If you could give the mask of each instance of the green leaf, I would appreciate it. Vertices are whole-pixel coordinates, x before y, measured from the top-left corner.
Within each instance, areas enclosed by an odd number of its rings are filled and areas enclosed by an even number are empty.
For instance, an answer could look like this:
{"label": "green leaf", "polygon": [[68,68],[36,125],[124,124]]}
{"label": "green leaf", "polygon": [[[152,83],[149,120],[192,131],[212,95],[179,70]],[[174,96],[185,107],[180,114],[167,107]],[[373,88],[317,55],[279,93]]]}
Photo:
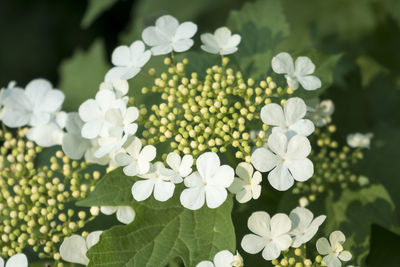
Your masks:
{"label": "green leaf", "polygon": [[87,9],[80,25],[84,28],[88,28],[98,16],[117,2],[119,0],[89,0]]}
{"label": "green leaf", "polygon": [[371,251],[367,259],[367,263],[369,267],[382,267],[380,266],[389,267],[397,267],[399,264],[398,253],[400,250],[400,236],[383,228],[373,224],[371,236]]}
{"label": "green leaf", "polygon": [[98,90],[100,84],[104,79],[104,74],[108,71],[109,67],[104,58],[104,52],[105,54],[103,43],[97,39],[87,51],[77,50],[72,57],[64,61],[59,69],[59,73],[61,78],[59,86],[64,92],[66,96],[66,99],[64,103],[64,110],[77,110],[81,103],[87,99],[93,98]]}
{"label": "green leaf", "polygon": [[283,39],[289,35],[289,26],[286,21],[286,18],[282,10],[281,1],[277,0],[266,0],[264,1],[258,1],[254,3],[246,3],[240,11],[232,11],[227,21],[227,25],[233,32],[237,32],[241,35],[242,39],[238,52],[232,55],[232,59],[246,75],[258,79],[261,75],[265,75],[269,68],[271,60],[275,53],[278,45]]}
{"label": "green leaf", "polygon": [[353,255],[353,261],[358,265],[364,265],[366,257],[370,248],[370,239],[371,225],[376,224],[394,231],[399,232],[400,229],[394,213],[395,207],[390,196],[384,187],[379,183],[355,192],[347,189],[342,192],[339,198],[336,198],[331,190],[328,197],[325,201],[327,219],[325,223],[326,235],[335,230],[340,230],[346,234],[346,241],[343,246],[350,251]]}
{"label": "green leaf", "polygon": [[356,61],[358,66],[359,66],[361,72],[362,84],[364,87],[368,85],[376,76],[383,72],[387,72],[387,69],[380,65],[380,64],[370,57],[366,56],[359,56]]}
{"label": "green leaf", "polygon": [[98,206],[107,205],[131,205],[136,210],[136,219],[132,224],[124,226],[116,226],[104,232],[98,244],[89,250],[88,255],[90,262],[89,266],[113,266],[117,267],[126,266],[164,266],[178,257],[182,259],[186,266],[194,266],[202,260],[212,259],[217,252],[227,249],[233,252],[235,248],[235,234],[231,217],[233,202],[231,197],[217,209],[211,209],[204,207],[197,211],[193,211],[183,208],[179,200],[180,191],[181,187],[177,187],[173,198],[165,202],[159,202],[151,198],[142,202],[134,202],[131,193],[131,188],[136,178],[124,176],[121,167],[105,175],[87,199],[79,202],[79,205],[89,206],[94,205]]}

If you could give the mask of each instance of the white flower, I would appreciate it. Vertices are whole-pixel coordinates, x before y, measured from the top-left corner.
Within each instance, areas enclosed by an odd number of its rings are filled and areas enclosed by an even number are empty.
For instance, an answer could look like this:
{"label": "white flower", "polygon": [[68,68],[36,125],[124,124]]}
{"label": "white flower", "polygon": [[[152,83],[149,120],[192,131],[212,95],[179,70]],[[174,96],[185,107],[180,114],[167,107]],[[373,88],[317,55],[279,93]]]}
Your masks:
{"label": "white flower", "polygon": [[271,185],[277,190],[284,191],[290,188],[294,184],[294,180],[303,182],[312,177],[314,171],[312,162],[307,157],[311,151],[310,143],[306,137],[297,135],[293,137],[288,141],[287,137],[281,133],[272,133],[268,139],[267,145],[268,149],[263,147],[255,150],[251,157],[251,161],[256,169],[262,172],[267,172],[273,170],[268,174],[268,179]]}
{"label": "white flower", "polygon": [[106,215],[110,215],[116,213],[116,216],[119,222],[126,224],[129,224],[134,221],[136,213],[135,212],[133,208],[129,206],[102,206],[100,210],[101,210],[102,213]]}
{"label": "white flower", "polygon": [[326,217],[325,215],[319,216],[313,220],[313,214],[310,210],[301,207],[297,207],[289,214],[292,224],[292,229],[289,233],[292,235],[293,241],[292,247],[298,248],[301,245],[307,242],[312,239],[317,232],[321,224],[325,221]]}
{"label": "white flower", "polygon": [[90,99],[81,104],[79,108],[79,116],[85,123],[82,128],[81,133],[84,138],[91,139],[95,138],[99,136],[104,137],[109,136],[109,130],[108,132],[110,126],[105,117],[107,111],[120,105],[122,100],[118,100],[113,92],[109,90],[101,90],[97,92],[95,99]]}
{"label": "white flower", "polygon": [[322,127],[330,123],[331,121],[331,115],[333,114],[334,110],[334,105],[333,101],[329,100],[324,100],[320,102],[318,98],[314,98],[307,101],[306,100],[307,108],[307,113],[306,118],[312,120],[316,127]]}
{"label": "white flower", "polygon": [[81,136],[81,130],[84,124],[84,123],[80,118],[78,112],[68,113],[65,127],[67,132],[63,137],[62,142],[62,148],[65,154],[72,159],[77,160],[81,158],[91,145],[91,141]]}
{"label": "white flower", "polygon": [[105,113],[105,118],[110,126],[109,131],[109,136],[120,136],[124,134],[130,135],[134,135],[136,133],[138,126],[135,122],[139,116],[139,110],[135,107],[129,107],[127,108],[125,103],[121,103],[118,107],[110,109]]}
{"label": "white flower", "polygon": [[221,27],[215,30],[214,34],[209,33],[205,33],[201,35],[201,40],[204,44],[200,47],[205,51],[214,54],[226,55],[234,53],[238,50],[237,46],[238,46],[241,40],[241,36],[237,34],[232,35],[230,30],[226,27]]}
{"label": "white flower", "polygon": [[2,119],[5,125],[12,128],[19,127],[26,125],[35,126],[48,123],[50,121],[52,114],[59,110],[64,100],[64,94],[59,90],[53,89],[51,83],[43,79],[35,79],[26,86],[25,90],[18,88],[13,88],[9,90],[3,100],[5,111]]}
{"label": "white flower", "polygon": [[358,147],[363,148],[370,148],[370,144],[371,140],[373,137],[373,133],[361,134],[363,133],[355,133],[353,134],[349,134],[347,137],[347,142],[349,146],[354,148]]}
{"label": "white flower", "polygon": [[301,56],[296,59],[295,63],[293,63],[293,59],[288,53],[284,52],[275,56],[272,60],[272,68],[276,73],[281,74],[285,74],[285,77],[290,88],[294,90],[298,89],[300,83],[304,89],[309,90],[315,90],[321,87],[321,81],[318,77],[311,75],[315,70],[315,66],[312,62],[308,57]]}
{"label": "white flower", "polygon": [[134,136],[132,143],[127,147],[125,149],[127,153],[122,152],[118,153],[115,157],[116,162],[121,166],[126,166],[122,169],[127,176],[133,176],[140,175],[144,174],[148,172],[150,168],[150,163],[156,156],[156,148],[151,145],[147,145],[142,148],[142,144],[140,139]]}
{"label": "white flower", "polygon": [[348,261],[353,257],[349,251],[344,250],[342,245],[345,241],[345,235],[340,231],[335,231],[330,234],[329,238],[329,242],[325,237],[321,238],[317,240],[316,246],[318,253],[322,255],[327,255],[323,258],[323,262],[329,267],[341,267],[342,265],[341,261]]}
{"label": "white flower", "polygon": [[271,103],[264,106],[261,110],[261,118],[264,123],[269,125],[274,126],[272,130],[274,132],[278,131],[284,133],[289,137],[291,137],[297,134],[298,135],[309,136],[315,129],[314,125],[311,121],[307,119],[303,119],[306,114],[307,107],[302,99],[297,97],[294,97],[287,100],[283,108],[279,105],[275,103]]}
{"label": "white flower", "polygon": [[127,81],[125,80],[117,79],[111,82],[104,82],[100,84],[100,90],[109,90],[114,92],[117,98],[122,98],[128,100],[128,98],[124,98],[124,96],[128,93],[129,89],[129,85]]}
{"label": "white flower", "polygon": [[278,213],[271,218],[267,212],[258,211],[260,212],[255,212],[248,218],[248,228],[255,234],[249,234],[244,236],[241,242],[242,249],[251,254],[256,254],[263,250],[262,255],[265,260],[273,260],[279,257],[281,251],[288,249],[292,243],[292,239],[288,233],[291,227],[291,222],[289,218],[286,214]]}
{"label": "white flower", "polygon": [[193,158],[191,155],[186,155],[181,158],[178,153],[172,152],[167,155],[166,161],[169,166],[172,170],[176,172],[176,179],[187,177],[192,172]]}
{"label": "white flower", "polygon": [[236,170],[236,174],[240,177],[235,177],[235,178],[231,186],[228,188],[230,192],[236,194],[236,198],[239,203],[244,203],[249,201],[252,199],[258,199],[261,193],[261,185],[262,177],[261,173],[257,171],[255,173],[251,164],[244,162],[238,164]]}
{"label": "white flower", "polygon": [[16,254],[10,257],[6,263],[5,265],[5,262],[1,256],[0,258],[0,267],[28,267],[28,262],[27,258],[25,254],[19,253],[20,254]]}
{"label": "white flower", "polygon": [[33,141],[40,146],[44,147],[48,147],[56,145],[61,145],[63,137],[66,134],[63,130],[66,124],[67,116],[66,112],[58,112],[52,115],[50,121],[44,124],[41,124],[34,126],[28,130],[27,134],[27,138],[32,141]]}
{"label": "white flower", "polygon": [[132,195],[136,201],[142,201],[148,198],[152,193],[154,188],[154,198],[159,201],[166,201],[172,197],[174,192],[175,187],[175,183],[183,182],[181,180],[172,180],[175,176],[175,172],[165,167],[162,162],[157,162],[152,164],[148,173],[138,176],[141,178],[146,179],[135,182],[132,187]]}
{"label": "white flower", "polygon": [[148,62],[151,56],[151,52],[145,49],[145,44],[141,41],[135,41],[129,46],[120,46],[116,48],[113,52],[112,57],[112,63],[116,66],[108,71],[105,77],[105,82],[112,82],[120,79],[124,80],[128,80],[132,78],[138,74],[143,66]]}
{"label": "white flower", "polygon": [[214,256],[213,262],[209,261],[203,261],[197,264],[196,267],[243,267],[243,259],[238,252],[235,256],[230,251],[226,250],[224,250],[219,252]]}
{"label": "white flower", "polygon": [[222,204],[227,199],[227,193],[226,189],[231,185],[234,179],[234,171],[229,165],[220,165],[220,160],[217,154],[212,152],[206,152],[199,156],[196,162],[197,172],[192,173],[191,175],[184,179],[184,183],[187,189],[184,189],[180,197],[180,201],[184,207],[193,210],[199,209],[206,203],[209,208],[216,208]]}
{"label": "white flower", "polygon": [[194,36],[197,31],[197,25],[191,22],[184,22],[180,25],[177,19],[169,15],[164,15],[157,19],[154,26],[150,26],[145,29],[142,34],[142,38],[144,42],[148,45],[152,47],[151,51],[153,55],[160,55],[167,54],[173,51],[178,52],[182,52],[186,51],[192,47],[194,43],[191,38]]}
{"label": "white flower", "polygon": [[94,231],[87,236],[86,239],[81,236],[77,235],[73,235],[65,239],[64,240],[60,247],[60,254],[62,259],[68,262],[81,264],[86,265],[90,262],[86,255],[87,251],[93,246],[98,243],[102,231]]}

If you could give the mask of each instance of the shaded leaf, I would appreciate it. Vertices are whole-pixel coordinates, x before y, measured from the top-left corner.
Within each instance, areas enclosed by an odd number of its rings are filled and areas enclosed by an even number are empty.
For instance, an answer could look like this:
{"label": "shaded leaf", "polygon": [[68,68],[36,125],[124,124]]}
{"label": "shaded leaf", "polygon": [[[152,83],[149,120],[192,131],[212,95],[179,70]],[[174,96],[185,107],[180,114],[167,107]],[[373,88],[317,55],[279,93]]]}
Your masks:
{"label": "shaded leaf", "polygon": [[119,0],[89,0],[87,9],[83,18],[81,24],[83,28],[88,28],[99,15],[109,8]]}
{"label": "shaded leaf", "polygon": [[135,221],[129,225],[123,226],[116,226],[106,231],[102,235],[99,243],[89,250],[88,255],[90,262],[89,266],[160,266],[164,266],[179,256],[187,266],[194,266],[202,260],[212,259],[217,252],[227,249],[233,252],[235,248],[235,234],[231,218],[232,202],[231,196],[222,206],[216,209],[211,209],[204,207],[197,211],[193,211],[183,208],[179,200],[179,194],[181,187],[177,187],[173,198],[165,202],[158,202],[152,197],[146,201],[140,202],[133,201],[131,190],[132,185],[136,178],[124,176],[121,167],[105,175],[87,199],[79,202],[78,204],[87,206],[96,205],[125,205],[130,204],[136,211]]}
{"label": "shaded leaf", "polygon": [[109,67],[104,58],[104,48],[103,43],[97,39],[87,51],[77,50],[72,57],[64,61],[59,69],[59,73],[61,78],[59,86],[64,92],[66,96],[66,98],[63,106],[65,110],[71,111],[72,110],[77,110],[81,103],[87,99],[93,98],[98,90],[100,83],[103,82],[105,73],[107,72]]}

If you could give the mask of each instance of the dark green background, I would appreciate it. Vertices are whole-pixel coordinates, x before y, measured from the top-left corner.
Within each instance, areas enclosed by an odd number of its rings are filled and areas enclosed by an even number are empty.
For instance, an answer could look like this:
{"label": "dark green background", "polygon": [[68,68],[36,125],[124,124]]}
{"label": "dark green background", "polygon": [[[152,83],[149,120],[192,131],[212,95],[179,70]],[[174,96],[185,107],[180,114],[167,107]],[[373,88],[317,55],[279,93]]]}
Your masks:
{"label": "dark green background", "polygon": [[[365,153],[366,157],[357,167],[357,172],[369,176],[373,182],[382,184],[390,195],[396,208],[394,215],[396,225],[400,220],[399,206],[400,200],[400,26],[400,1],[396,0],[303,0],[283,0],[282,5],[291,30],[288,47],[296,47],[298,51],[314,48],[329,54],[344,53],[335,70],[334,83],[321,97],[333,99],[336,109],[333,119],[338,128],[336,136],[339,142],[344,143],[346,135],[353,132],[374,132],[372,148]],[[58,86],[62,78],[60,74],[60,67],[63,61],[72,57],[78,49],[84,54],[97,40],[102,40],[105,50],[99,49],[100,61],[108,60],[113,48],[119,44],[132,42],[143,27],[151,23],[161,14],[169,13],[181,19],[192,20],[198,24],[201,32],[210,31],[224,24],[231,9],[240,9],[245,1],[235,0],[204,0],[188,1],[172,0],[110,1],[110,6],[82,28],[82,20],[88,5],[87,1],[57,0],[1,0],[0,5],[0,85],[5,87],[10,80],[16,80],[22,87],[33,78],[45,77]],[[382,227],[372,224],[371,229],[371,251],[367,261],[370,266],[399,266],[396,253],[400,251],[400,237]],[[98,88],[83,88],[81,94],[91,96]],[[96,75],[88,69],[84,75]],[[368,207],[355,207],[355,209],[368,209]],[[381,215],[368,213],[372,217]],[[265,16],[271,16],[265,9]],[[74,81],[77,85],[81,81]]]}

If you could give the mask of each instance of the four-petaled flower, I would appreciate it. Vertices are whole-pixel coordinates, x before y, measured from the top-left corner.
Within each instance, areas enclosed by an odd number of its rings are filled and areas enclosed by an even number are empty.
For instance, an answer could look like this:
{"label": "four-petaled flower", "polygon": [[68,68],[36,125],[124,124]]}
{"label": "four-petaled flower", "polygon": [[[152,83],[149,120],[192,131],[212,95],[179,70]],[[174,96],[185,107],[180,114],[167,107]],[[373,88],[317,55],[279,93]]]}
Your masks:
{"label": "four-petaled flower", "polygon": [[318,98],[314,98],[306,102],[307,106],[307,113],[306,118],[312,120],[316,127],[322,127],[326,125],[331,122],[331,115],[333,114],[334,110],[334,105],[333,101],[329,100],[324,100],[320,102]]}
{"label": "four-petaled flower", "polygon": [[116,162],[121,166],[125,166],[122,171],[128,176],[133,176],[140,175],[144,174],[148,172],[150,168],[150,163],[156,156],[156,148],[151,145],[147,145],[142,148],[142,144],[140,139],[134,136],[132,143],[128,147],[124,148],[127,153],[123,152],[118,153],[115,157]]}
{"label": "four-petaled flower", "polygon": [[129,224],[134,221],[136,213],[135,212],[133,208],[129,206],[102,206],[100,210],[103,214],[107,215],[111,215],[115,213],[117,218],[119,222],[126,224]]}
{"label": "four-petaled flower", "polygon": [[62,243],[60,247],[60,254],[62,259],[68,262],[81,264],[86,265],[90,262],[86,255],[87,251],[93,246],[99,242],[100,235],[102,234],[102,231],[94,231],[87,236],[86,239],[81,236],[77,235],[73,235],[65,239]]}
{"label": "four-petaled flower", "polygon": [[309,58],[302,56],[297,58],[295,62],[293,62],[293,58],[287,52],[282,52],[275,56],[272,60],[272,68],[276,73],[281,74],[285,74],[285,77],[289,86],[293,90],[298,89],[300,83],[304,89],[309,90],[315,90],[321,87],[321,80],[317,77],[312,75],[315,70],[315,66]]}
{"label": "four-petaled flower", "polygon": [[232,35],[230,30],[226,27],[221,27],[215,30],[214,34],[209,33],[205,33],[201,35],[201,40],[203,43],[200,47],[205,51],[214,54],[226,55],[234,53],[238,50],[237,46],[238,46],[241,40],[240,35],[236,34]]}
{"label": "four-petaled flower", "polygon": [[345,235],[340,231],[333,231],[329,237],[329,241],[325,237],[318,239],[317,244],[316,242],[316,247],[318,251],[321,255],[325,255],[322,261],[329,267],[341,267],[342,265],[341,261],[348,261],[353,257],[349,251],[344,250],[342,245],[345,241]]}
{"label": "four-petaled flower", "polygon": [[166,168],[162,162],[157,162],[152,165],[148,173],[138,176],[141,178],[146,179],[135,182],[132,187],[132,195],[136,201],[142,201],[146,199],[151,195],[154,189],[154,198],[159,201],[166,201],[172,197],[175,187],[175,183],[179,183],[182,182],[182,177],[178,180],[174,180],[176,177],[174,171]]}
{"label": "four-petaled flower", "polygon": [[194,43],[191,38],[194,36],[197,31],[197,25],[191,22],[184,22],[180,25],[177,19],[169,15],[164,15],[156,20],[155,26],[150,26],[145,29],[142,34],[142,38],[144,42],[148,45],[152,47],[151,51],[153,55],[160,55],[167,54],[173,51],[178,52],[182,52],[186,51],[192,47]]}
{"label": "four-petaled flower", "polygon": [[2,119],[5,125],[12,128],[28,125],[32,126],[36,126],[48,123],[51,119],[53,114],[60,110],[60,109],[65,97],[63,93],[59,90],[53,89],[51,83],[43,79],[35,79],[29,83],[24,90],[20,88],[14,88],[8,89],[6,94],[3,99],[4,111]]}
{"label": "four-petaled flower", "polygon": [[235,178],[232,184],[229,188],[229,191],[236,194],[236,200],[240,203],[244,203],[249,201],[252,199],[259,199],[261,192],[261,185],[262,177],[261,173],[257,171],[255,173],[251,164],[245,162],[241,162],[236,168],[236,174],[240,177],[235,177]]}
{"label": "four-petaled flower", "polygon": [[302,99],[297,97],[294,97],[287,100],[283,108],[279,105],[275,103],[271,103],[264,106],[261,110],[261,118],[264,123],[275,127],[272,128],[273,133],[278,131],[284,133],[289,137],[296,135],[309,136],[315,129],[314,125],[311,121],[307,119],[303,119],[307,112],[307,108],[305,103]]}
{"label": "four-petaled flower", "polygon": [[248,228],[255,234],[248,234],[244,236],[241,242],[242,249],[251,254],[256,254],[263,250],[262,255],[265,260],[273,260],[279,257],[281,251],[288,249],[292,243],[292,239],[288,233],[291,227],[291,222],[288,216],[285,214],[280,213],[276,214],[271,218],[267,212],[260,211],[252,213],[248,220]]}
{"label": "four-petaled flower", "polygon": [[119,79],[128,80],[132,78],[138,74],[143,66],[148,62],[151,56],[151,52],[145,49],[145,44],[141,41],[134,41],[129,47],[124,45],[118,47],[113,51],[112,58],[112,63],[116,66],[108,71],[105,77],[105,82],[112,82]]}
{"label": "four-petaled flower", "polygon": [[91,139],[95,138],[99,136],[104,137],[109,136],[109,131],[110,125],[107,121],[105,117],[106,112],[111,109],[120,106],[122,100],[116,98],[115,93],[109,90],[101,90],[97,92],[95,99],[90,99],[83,102],[79,108],[79,113],[80,117],[85,123],[82,128],[81,133],[84,138]]}
{"label": "four-petaled flower", "polygon": [[172,170],[176,172],[176,176],[178,176],[174,179],[184,178],[188,176],[192,172],[193,158],[191,155],[186,155],[181,158],[178,153],[172,152],[167,155],[166,161],[169,166]]}
{"label": "four-petaled flower", "polygon": [[373,133],[368,133],[364,134],[360,133],[356,133],[352,134],[349,134],[347,137],[347,142],[349,146],[354,148],[358,147],[363,148],[370,148],[370,144],[371,140],[373,137]]}
{"label": "four-petaled flower", "polygon": [[297,135],[293,137],[289,140],[284,134],[277,132],[270,135],[268,139],[267,148],[262,147],[255,150],[251,157],[251,161],[256,169],[262,172],[266,172],[271,171],[268,176],[268,179],[271,185],[277,190],[284,191],[288,189],[294,184],[294,180],[303,182],[312,177],[314,171],[312,162],[307,157],[311,151],[311,147],[310,143],[306,137]]}
{"label": "four-petaled flower", "polygon": [[243,267],[243,259],[239,253],[235,255],[229,251],[228,250],[224,250],[219,252],[214,256],[213,262],[206,260],[208,261],[203,261],[197,264],[196,267]]}
{"label": "four-petaled flower", "polygon": [[226,189],[231,185],[234,179],[234,171],[229,165],[220,165],[220,160],[217,154],[213,152],[206,152],[199,156],[196,162],[197,172],[192,173],[192,174],[184,179],[184,185],[189,188],[183,190],[180,197],[181,204],[188,209],[195,210],[199,209],[206,203],[209,208],[216,208],[222,204],[227,198],[227,193]]}
{"label": "four-petaled flower", "polygon": [[318,216],[313,221],[313,213],[309,210],[302,207],[298,207],[291,211],[289,215],[292,222],[292,229],[289,233],[292,235],[293,241],[292,247],[298,248],[301,245],[311,240],[317,232],[320,225],[325,221],[326,217],[325,215]]}

